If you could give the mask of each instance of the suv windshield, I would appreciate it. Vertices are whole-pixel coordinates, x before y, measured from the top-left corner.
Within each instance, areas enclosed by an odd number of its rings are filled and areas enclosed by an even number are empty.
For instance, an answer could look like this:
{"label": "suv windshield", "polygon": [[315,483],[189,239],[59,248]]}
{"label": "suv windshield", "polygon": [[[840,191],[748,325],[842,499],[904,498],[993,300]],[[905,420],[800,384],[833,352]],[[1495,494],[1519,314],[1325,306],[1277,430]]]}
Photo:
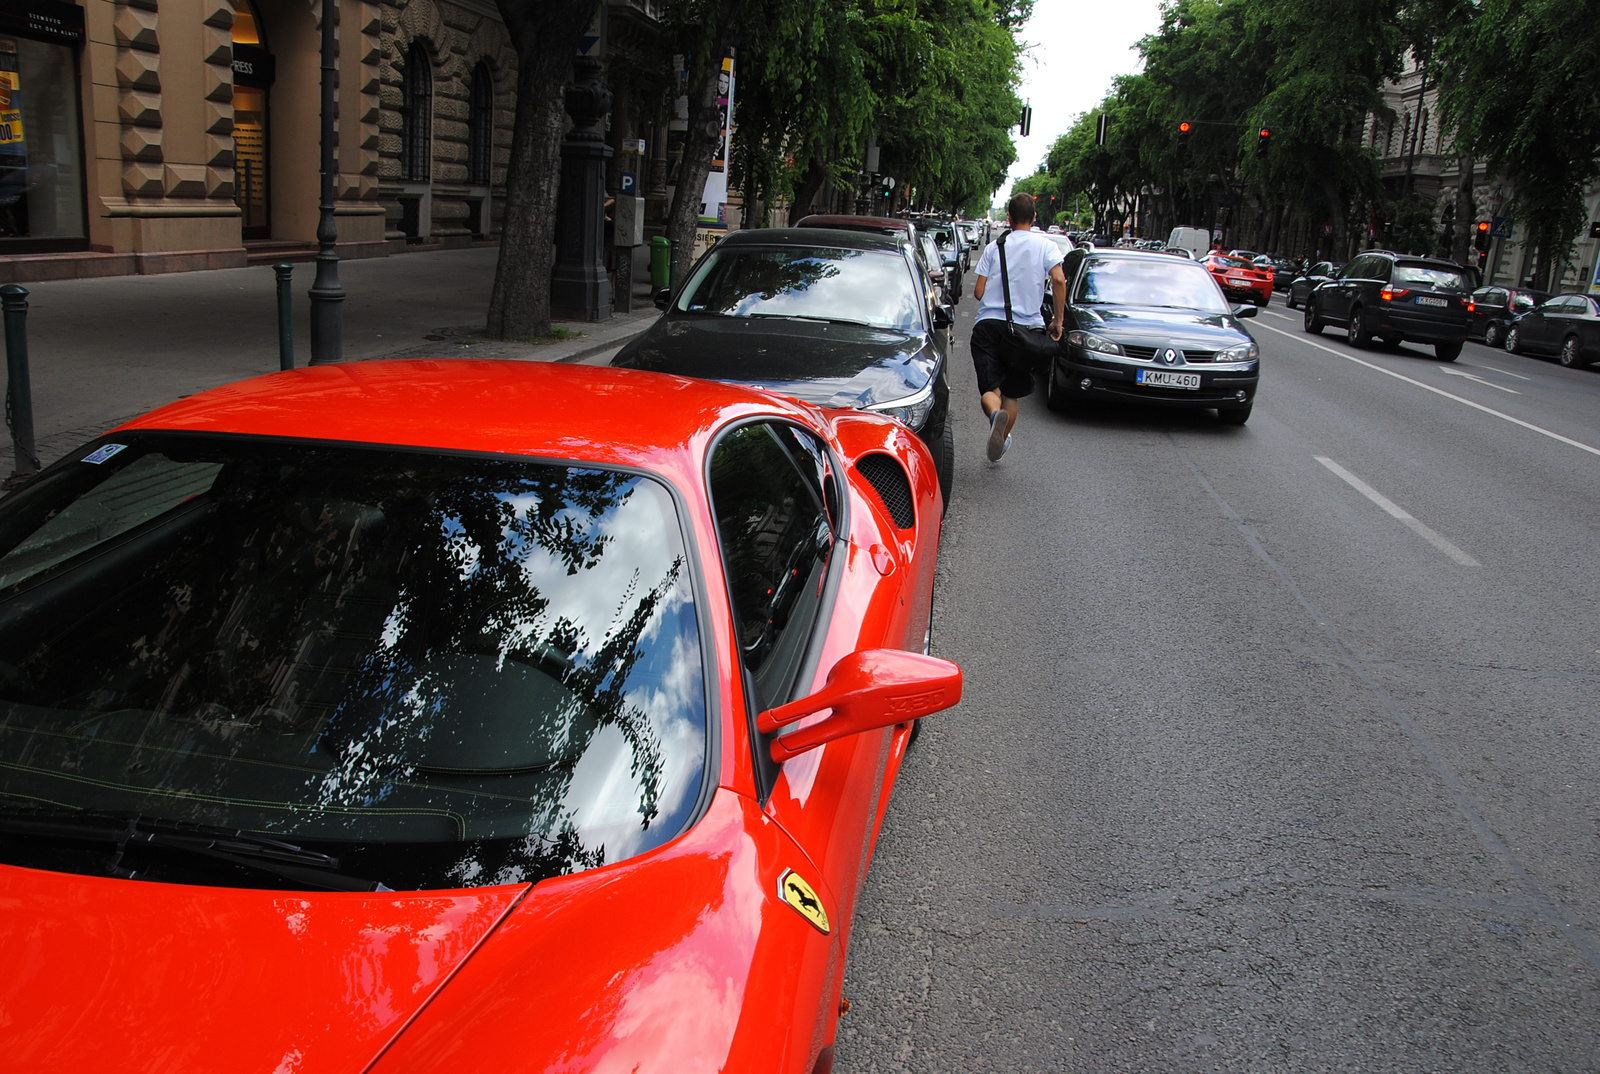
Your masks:
{"label": "suv windshield", "polygon": [[1448,292],[1466,294],[1471,291],[1473,285],[1462,270],[1445,267],[1400,262],[1395,264],[1392,281],[1393,285],[1407,285]]}
{"label": "suv windshield", "polygon": [[1197,263],[1165,258],[1157,259],[1140,257],[1090,258],[1080,276],[1074,300],[1080,303],[1169,307],[1224,313],[1230,309],[1207,269]]}
{"label": "suv windshield", "polygon": [[41,868],[226,886],[299,886],[261,868],[154,848],[122,850],[28,831],[24,821],[43,808],[257,833],[335,858],[340,871],[400,890],[526,882],[627,858],[679,834],[695,807],[706,762],[706,716],[701,648],[683,539],[671,494],[641,474],[532,461],[197,435],[131,434],[88,454],[0,505],[0,808],[0,860]]}
{"label": "suv windshield", "polygon": [[801,248],[768,248],[740,246],[714,250],[685,288],[676,305],[677,311],[737,317],[795,317],[847,322],[910,334],[921,330],[919,297],[903,256],[894,252],[815,247]]}

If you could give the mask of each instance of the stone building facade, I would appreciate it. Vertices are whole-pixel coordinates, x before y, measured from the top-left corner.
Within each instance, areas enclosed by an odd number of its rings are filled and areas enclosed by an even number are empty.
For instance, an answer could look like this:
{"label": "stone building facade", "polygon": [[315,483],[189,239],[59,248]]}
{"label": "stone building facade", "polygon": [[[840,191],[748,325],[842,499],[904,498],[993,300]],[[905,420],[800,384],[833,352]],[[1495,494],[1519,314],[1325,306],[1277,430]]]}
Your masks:
{"label": "stone building facade", "polygon": [[[8,0],[0,15],[0,282],[239,266],[307,254],[316,238],[319,186],[321,0]],[[379,256],[413,245],[461,244],[491,239],[497,231],[510,145],[516,74],[515,54],[491,0],[341,0],[339,7],[339,138],[336,216],[341,257]]]}

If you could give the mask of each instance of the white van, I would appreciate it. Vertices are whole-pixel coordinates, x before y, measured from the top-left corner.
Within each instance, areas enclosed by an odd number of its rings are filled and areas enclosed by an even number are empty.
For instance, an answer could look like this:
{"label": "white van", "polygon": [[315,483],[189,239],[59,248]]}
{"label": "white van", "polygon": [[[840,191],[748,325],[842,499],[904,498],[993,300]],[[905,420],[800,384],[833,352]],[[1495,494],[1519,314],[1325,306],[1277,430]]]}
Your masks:
{"label": "white van", "polygon": [[1180,226],[1172,229],[1166,243],[1167,247],[1185,250],[1196,261],[1203,260],[1212,245],[1209,230],[1197,228]]}

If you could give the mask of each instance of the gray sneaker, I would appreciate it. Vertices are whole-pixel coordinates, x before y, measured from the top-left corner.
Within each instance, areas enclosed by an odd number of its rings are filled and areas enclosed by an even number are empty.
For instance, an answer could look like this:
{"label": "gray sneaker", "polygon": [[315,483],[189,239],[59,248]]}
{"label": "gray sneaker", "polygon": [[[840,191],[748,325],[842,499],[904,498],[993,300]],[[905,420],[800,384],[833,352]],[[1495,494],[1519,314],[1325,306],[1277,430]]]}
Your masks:
{"label": "gray sneaker", "polygon": [[1005,453],[1009,444],[1009,424],[1005,408],[997,408],[990,418],[991,428],[986,447],[988,461],[994,462],[999,460]]}

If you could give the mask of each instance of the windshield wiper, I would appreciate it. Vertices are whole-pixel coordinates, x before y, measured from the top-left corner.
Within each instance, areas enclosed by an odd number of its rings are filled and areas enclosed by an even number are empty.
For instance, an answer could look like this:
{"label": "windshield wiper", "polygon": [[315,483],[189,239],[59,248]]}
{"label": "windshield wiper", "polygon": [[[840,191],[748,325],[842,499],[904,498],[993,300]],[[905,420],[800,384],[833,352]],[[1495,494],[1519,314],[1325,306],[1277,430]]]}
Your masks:
{"label": "windshield wiper", "polygon": [[753,313],[745,315],[751,318],[798,320],[820,323],[848,325],[883,331],[897,331],[899,330],[856,320],[815,315],[760,313]]}
{"label": "windshield wiper", "polygon": [[135,872],[120,865],[128,846],[146,846],[175,850],[253,868],[310,886],[337,891],[391,891],[379,882],[342,874],[338,858],[286,842],[239,830],[151,818],[135,813],[116,813],[55,807],[32,803],[21,805],[0,803],[0,831],[19,835],[115,844],[117,850],[108,868],[111,874],[133,879]]}

